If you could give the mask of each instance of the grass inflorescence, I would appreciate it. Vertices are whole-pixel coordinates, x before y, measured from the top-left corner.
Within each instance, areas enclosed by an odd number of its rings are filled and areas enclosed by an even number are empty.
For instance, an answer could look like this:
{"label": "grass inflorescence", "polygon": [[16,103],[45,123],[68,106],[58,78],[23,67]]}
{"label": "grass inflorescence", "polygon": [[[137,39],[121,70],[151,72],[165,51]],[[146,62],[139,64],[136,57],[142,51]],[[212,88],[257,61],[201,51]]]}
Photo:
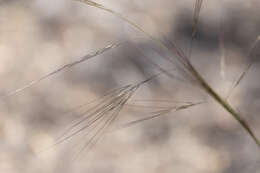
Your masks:
{"label": "grass inflorescence", "polygon": [[13,95],[15,95],[27,89],[28,89],[42,81],[49,78],[50,77],[58,73],[69,69],[92,58],[104,53],[109,50],[117,47],[121,44],[119,43],[113,43],[115,44],[110,44],[96,51],[86,55],[82,57],[77,60],[67,64],[63,65],[60,67],[39,78],[35,80],[33,80],[27,84],[21,87],[7,93],[7,94],[0,96],[0,100],[1,98],[2,100]]}
{"label": "grass inflorescence", "polygon": [[[135,84],[130,84],[113,90],[108,92],[99,99],[81,105],[68,112],[72,112],[88,104],[92,105],[90,108],[80,114],[78,119],[70,125],[51,147],[58,145],[75,137],[81,135],[88,138],[80,148],[79,153],[86,149],[88,150],[94,146],[107,131],[108,127],[114,122],[124,107],[138,107],[151,109],[152,108],[159,109],[152,112],[146,117],[129,122],[120,126],[119,129],[131,126],[135,124],[160,117],[168,114],[174,112],[189,108],[205,102],[180,102],[178,106],[174,105],[172,100],[167,101],[173,105],[165,107],[157,106],[151,106],[136,104],[136,101],[141,102],[156,102],[156,100],[131,100],[134,102],[129,104],[129,101],[138,88],[146,83],[164,74],[170,78],[174,79],[178,78],[168,69],[163,68],[158,64],[150,60],[144,55],[142,56],[148,60],[148,62],[161,72]],[[134,28],[142,33],[166,51],[171,53],[172,57],[161,57],[175,67],[176,67],[176,59],[181,66],[178,69],[182,72],[184,76],[196,82],[196,84],[227,111],[233,116],[252,138],[260,148],[260,142],[246,121],[242,119],[241,115],[231,105],[227,99],[231,94],[231,93],[240,83],[254,62],[252,60],[233,85],[227,98],[226,98],[221,97],[192,64],[190,56],[191,56],[192,45],[196,35],[199,16],[202,6],[203,0],[196,0],[194,9],[192,29],[190,46],[188,52],[188,56],[172,42],[166,38],[163,41],[148,33],[137,24],[115,11],[91,0],[75,0],[107,12],[119,18]],[[73,62],[63,65],[38,79],[32,81],[22,87],[8,93],[0,98],[1,99],[17,94],[60,72],[67,70],[75,66],[99,55],[120,45],[118,42],[114,44],[110,44],[105,47],[84,56]],[[259,40],[259,36],[253,45],[249,55],[250,55]],[[157,102],[168,102],[165,100],[157,100]]]}
{"label": "grass inflorescence", "polygon": [[[76,0],[74,1],[79,1],[90,6],[106,11],[113,15],[118,17],[122,20],[126,22],[130,25],[137,30],[141,32],[153,41],[163,48],[167,50],[176,54],[177,54],[177,59],[182,65],[185,70],[189,72],[189,73],[198,83],[203,90],[207,93],[228,112],[232,115],[234,119],[236,119],[239,123],[248,133],[259,147],[260,147],[260,142],[249,126],[246,121],[242,119],[241,115],[229,104],[227,100],[221,97],[209,84],[197,70],[192,64],[189,59],[181,49],[174,45],[173,47],[169,48],[164,42],[157,38],[151,35],[140,27],[139,25],[125,17],[121,14],[99,3],[97,3],[91,0]],[[200,0],[196,1],[195,9],[193,21],[194,21],[192,35],[192,41],[196,31],[196,26],[198,21],[199,13],[201,9],[202,4],[203,0]]]}

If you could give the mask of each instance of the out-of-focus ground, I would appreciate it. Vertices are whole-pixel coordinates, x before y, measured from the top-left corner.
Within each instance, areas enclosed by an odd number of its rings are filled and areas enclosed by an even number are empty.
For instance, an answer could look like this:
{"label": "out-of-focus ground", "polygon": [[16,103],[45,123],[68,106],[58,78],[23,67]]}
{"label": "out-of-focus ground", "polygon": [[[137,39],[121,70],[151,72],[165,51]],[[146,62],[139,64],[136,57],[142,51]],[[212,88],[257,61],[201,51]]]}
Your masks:
{"label": "out-of-focus ground", "polygon": [[[108,90],[141,81],[159,71],[147,61],[147,57],[166,68],[172,68],[160,56],[166,53],[143,35],[121,20],[107,13],[80,3],[68,0],[0,0],[0,95],[4,95],[44,75],[62,65],[78,59],[82,56],[115,42],[122,41],[122,45],[103,54],[78,65],[65,72],[55,75],[24,91],[12,96],[0,100],[0,173],[42,173],[91,172],[95,173],[110,172],[138,173],[143,172],[224,173],[256,173],[260,171],[260,150],[241,126],[224,110],[209,97],[180,71],[176,71],[176,75],[184,80],[174,80],[163,75],[146,84],[135,93],[129,102],[139,105],[134,100],[142,99],[157,100],[173,100],[194,102],[207,101],[206,103],[118,130],[110,130],[127,122],[148,116],[153,108],[137,107],[125,107],[104,137],[88,152],[84,150],[76,160],[73,156],[79,151],[76,144],[85,142],[83,137],[73,138],[50,149],[45,149],[53,143],[82,110],[66,113],[74,107],[102,96]],[[256,44],[250,58],[247,54],[260,33],[259,11],[260,5],[259,0],[216,0],[203,2],[196,38],[193,43],[191,61],[212,86],[225,97],[236,79],[253,57],[256,61],[238,87],[233,91],[229,101],[249,123],[256,135],[260,138],[260,98],[259,63],[258,59],[260,45]],[[171,40],[187,53],[190,45],[193,9],[195,0],[173,0],[152,1],[148,0],[138,1],[109,0],[111,1],[98,1],[121,13],[126,17],[137,23],[149,33],[159,38]],[[164,102],[157,102],[151,106],[163,106]]]}

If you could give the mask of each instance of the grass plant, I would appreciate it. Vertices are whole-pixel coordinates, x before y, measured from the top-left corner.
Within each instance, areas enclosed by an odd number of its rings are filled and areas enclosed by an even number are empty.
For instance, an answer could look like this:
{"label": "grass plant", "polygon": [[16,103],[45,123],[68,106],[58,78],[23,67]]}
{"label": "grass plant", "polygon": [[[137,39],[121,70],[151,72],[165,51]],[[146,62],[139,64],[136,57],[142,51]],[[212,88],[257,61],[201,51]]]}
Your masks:
{"label": "grass plant", "polygon": [[[184,69],[189,72],[189,73],[198,83],[203,90],[207,93],[228,112],[232,115],[234,119],[238,121],[240,124],[247,132],[252,138],[254,140],[258,147],[260,147],[260,142],[249,126],[248,124],[240,115],[230,104],[226,99],[221,97],[209,84],[197,70],[192,64],[189,59],[185,54],[183,51],[173,44],[173,49],[168,47],[164,42],[157,38],[151,35],[140,27],[139,25],[125,17],[121,14],[99,3],[97,3],[91,0],[75,0],[96,8],[100,9],[109,13],[117,17],[126,22],[130,25],[137,30],[141,32],[153,41],[163,48],[168,50],[169,51],[174,53],[178,55],[176,57],[181,64],[182,64]],[[196,0],[195,10],[193,20],[194,21],[192,35],[192,40],[194,39],[196,31],[196,26],[198,22],[199,14],[202,4],[203,0]],[[238,81],[241,81],[240,77]],[[249,69],[251,65],[247,68],[248,69]],[[244,76],[242,73],[242,77]]]}
{"label": "grass plant", "polygon": [[[129,106],[152,108],[148,106],[145,106],[132,103],[128,103],[135,91],[148,82],[162,75],[165,75],[175,80],[176,76],[171,71],[162,67],[154,62],[150,61],[160,72],[142,81],[135,84],[130,84],[113,90],[103,95],[101,99],[95,100],[87,104],[91,104],[92,106],[81,114],[77,120],[71,124],[64,133],[57,140],[53,147],[73,138],[78,135],[88,136],[88,140],[81,147],[80,152],[86,149],[91,149],[107,130],[110,125],[114,122],[123,108]],[[105,11],[119,18],[128,24],[151,40],[164,50],[170,53],[172,57],[162,57],[175,67],[176,67],[176,60],[180,65],[178,68],[189,78],[196,82],[196,84],[212,98],[238,122],[252,138],[258,147],[260,147],[260,142],[246,121],[242,117],[239,112],[234,109],[228,101],[228,99],[232,92],[240,83],[252,65],[253,61],[250,62],[235,82],[226,98],[224,98],[218,93],[215,90],[205,79],[191,62],[191,54],[193,42],[197,31],[197,27],[199,19],[199,15],[202,7],[203,0],[196,0],[194,8],[192,29],[190,46],[187,55],[172,42],[166,39],[163,41],[155,37],[147,32],[134,22],[125,17],[121,14],[99,3],[89,0],[74,0]],[[36,80],[31,81],[26,85],[8,93],[0,98],[3,99],[17,94],[62,71],[67,70],[77,65],[119,46],[120,42],[119,43],[111,44],[94,52],[82,57],[78,60],[64,65],[58,68]],[[153,111],[150,116],[136,120],[130,122],[122,125],[119,129],[131,126],[137,123],[149,120],[174,112],[189,108],[204,102],[199,102],[195,103],[191,102],[182,102],[181,105],[174,105],[166,107],[156,107],[160,110]],[[250,51],[250,55],[260,38],[257,38]],[[74,109],[78,109],[85,106],[86,104],[82,104]],[[149,100],[143,100],[143,102],[149,102]],[[162,102],[166,100],[157,100],[157,101]],[[150,102],[155,102],[156,100],[150,100]],[[86,130],[88,134],[84,134]]]}

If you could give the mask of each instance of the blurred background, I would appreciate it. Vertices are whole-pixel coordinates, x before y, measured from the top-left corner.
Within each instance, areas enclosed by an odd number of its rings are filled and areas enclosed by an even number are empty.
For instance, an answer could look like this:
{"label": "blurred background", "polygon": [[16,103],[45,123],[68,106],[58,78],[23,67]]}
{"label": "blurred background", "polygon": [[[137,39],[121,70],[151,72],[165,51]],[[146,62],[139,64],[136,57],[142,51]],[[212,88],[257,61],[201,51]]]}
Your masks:
{"label": "blurred background", "polygon": [[[260,150],[248,134],[229,114],[202,90],[181,69],[173,70],[175,79],[162,75],[143,85],[133,95],[115,120],[94,147],[81,151],[77,145],[90,141],[83,136],[73,137],[49,149],[72,122],[84,112],[100,104],[106,92],[130,84],[135,84],[159,72],[151,61],[166,69],[176,68],[162,58],[170,55],[144,35],[134,29],[128,24],[106,12],[72,0],[0,0],[0,110],[0,173],[30,173],[89,172],[98,173],[109,172],[114,173],[121,172],[138,173],[144,172],[220,173],[256,173],[260,171]],[[190,61],[221,96],[226,97],[235,82],[250,62],[254,63],[238,87],[232,90],[229,100],[232,106],[237,109],[260,139],[260,98],[259,63],[258,59],[260,44],[258,40],[260,32],[260,2],[256,0],[214,0],[203,2],[196,33],[192,46]],[[111,0],[107,1],[99,0],[104,5],[122,14],[142,27],[145,31],[162,40],[173,42],[187,54],[189,54],[195,0],[166,0],[158,1],[142,0]],[[120,46],[77,65],[65,71],[54,75],[25,90],[9,97],[3,96],[45,75],[63,65],[77,60],[81,57],[113,43],[122,42]],[[171,112],[163,116],[120,128],[123,124],[152,115],[157,111],[189,102],[195,103],[201,101],[205,103],[175,112]],[[92,100],[96,100],[83,108],[76,107]],[[74,157],[78,153],[79,157]]]}

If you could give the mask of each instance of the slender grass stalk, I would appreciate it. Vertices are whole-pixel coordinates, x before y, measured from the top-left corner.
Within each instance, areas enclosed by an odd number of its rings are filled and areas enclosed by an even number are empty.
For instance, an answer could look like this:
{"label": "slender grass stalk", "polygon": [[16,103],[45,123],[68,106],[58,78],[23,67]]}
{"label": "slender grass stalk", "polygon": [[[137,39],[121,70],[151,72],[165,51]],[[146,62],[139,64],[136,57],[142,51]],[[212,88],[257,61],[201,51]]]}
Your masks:
{"label": "slender grass stalk", "polygon": [[[260,142],[251,129],[247,123],[241,117],[238,112],[233,109],[231,105],[216,92],[207,82],[201,75],[193,66],[183,52],[175,46],[174,49],[175,53],[178,55],[177,58],[186,70],[188,70],[193,77],[197,80],[203,90],[205,91],[214,99],[228,112],[235,118],[246,131],[253,139],[259,148],[260,146]],[[172,51],[167,45],[157,38],[151,35],[144,30],[138,25],[134,22],[133,22],[119,13],[91,0],[74,0],[77,1],[82,2],[88,5],[108,12],[126,22],[134,28],[146,35],[149,38],[163,48]]]}
{"label": "slender grass stalk", "polygon": [[35,85],[44,80],[58,73],[71,68],[90,59],[99,55],[109,50],[119,46],[121,44],[117,43],[114,43],[116,44],[110,44],[105,47],[102,48],[96,51],[86,55],[82,57],[78,60],[72,62],[64,65],[47,74],[43,76],[38,79],[34,80],[23,86],[14,90],[9,92],[6,94],[2,96],[0,96],[0,99],[4,99],[11,96],[19,93],[25,90],[26,89],[30,88]]}
{"label": "slender grass stalk", "polygon": [[253,59],[250,59],[250,61],[247,65],[246,67],[241,73],[238,77],[238,78],[232,86],[231,89],[230,89],[226,99],[228,100],[228,99],[231,95],[232,93],[235,89],[240,83],[252,66],[254,62],[254,57],[251,56],[253,56],[252,53],[256,46],[260,40],[260,36],[259,35],[252,45],[249,51],[248,56],[248,57]]}
{"label": "slender grass stalk", "polygon": [[151,115],[143,118],[128,122],[128,123],[123,124],[114,130],[118,130],[129,127],[133,125],[135,125],[141,122],[143,122],[149,120],[150,120],[161,117],[162,116],[164,116],[170,113],[175,112],[182,110],[187,109],[194,106],[204,103],[205,102],[197,102],[199,103],[194,103],[184,104],[180,106],[173,106],[166,108],[165,108],[162,110],[156,111],[152,113],[149,113],[153,115]]}

